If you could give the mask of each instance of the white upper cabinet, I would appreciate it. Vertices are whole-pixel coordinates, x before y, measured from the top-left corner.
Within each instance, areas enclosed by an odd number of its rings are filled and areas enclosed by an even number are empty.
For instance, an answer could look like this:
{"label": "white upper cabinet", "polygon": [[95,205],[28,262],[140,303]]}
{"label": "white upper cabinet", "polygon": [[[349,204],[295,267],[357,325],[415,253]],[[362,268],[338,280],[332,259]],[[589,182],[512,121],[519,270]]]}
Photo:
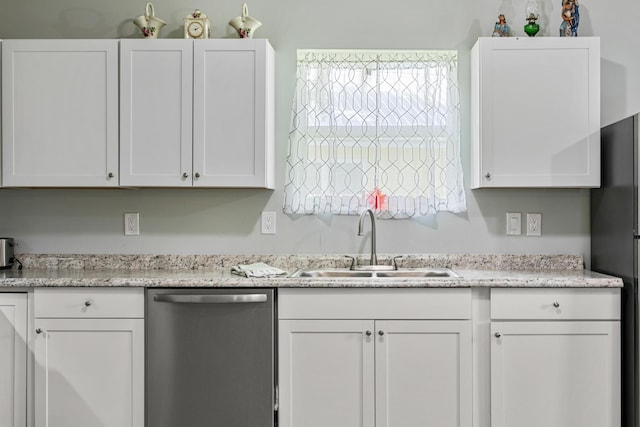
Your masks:
{"label": "white upper cabinet", "polygon": [[196,185],[222,187],[274,187],[274,109],[273,105],[274,91],[274,53],[267,40],[194,40],[194,173],[196,177]]}
{"label": "white upper cabinet", "polygon": [[121,69],[120,130],[120,184],[134,186],[170,186],[175,187],[192,185],[192,137],[193,47],[191,41],[166,39],[156,40],[133,39],[120,41],[120,65]]}
{"label": "white upper cabinet", "polygon": [[151,43],[145,40],[121,40],[121,185],[140,186],[181,186],[274,188],[274,54],[268,40],[158,40]]}
{"label": "white upper cabinet", "polygon": [[472,49],[471,110],[471,188],[508,187],[598,187],[600,183],[600,42],[598,37],[561,38],[557,37],[531,38],[480,38]]}
{"label": "white upper cabinet", "polygon": [[2,54],[2,138],[3,182],[4,186],[49,187],[105,187],[118,186],[118,40],[4,40]]}

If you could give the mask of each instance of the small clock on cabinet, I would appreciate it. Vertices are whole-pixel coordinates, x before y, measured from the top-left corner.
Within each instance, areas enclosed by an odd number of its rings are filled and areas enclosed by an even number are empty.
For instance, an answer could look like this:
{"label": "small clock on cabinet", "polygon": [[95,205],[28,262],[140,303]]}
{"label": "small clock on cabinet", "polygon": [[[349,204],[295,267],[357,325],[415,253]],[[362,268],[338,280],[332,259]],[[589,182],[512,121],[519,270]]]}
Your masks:
{"label": "small clock on cabinet", "polygon": [[199,10],[197,8],[195,11],[184,18],[184,37],[188,39],[208,39],[210,36],[210,25],[208,17]]}

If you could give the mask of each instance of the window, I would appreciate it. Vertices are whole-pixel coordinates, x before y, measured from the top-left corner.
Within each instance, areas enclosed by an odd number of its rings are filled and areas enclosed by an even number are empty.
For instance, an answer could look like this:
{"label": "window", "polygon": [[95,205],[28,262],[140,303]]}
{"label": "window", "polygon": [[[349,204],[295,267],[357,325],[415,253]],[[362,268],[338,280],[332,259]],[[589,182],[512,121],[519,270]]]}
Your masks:
{"label": "window", "polygon": [[464,212],[466,207],[460,158],[459,101],[457,78],[457,51],[387,51],[299,50],[298,55],[297,84],[290,130],[284,205],[285,214],[357,214],[365,207],[372,207],[381,218],[406,218],[431,214],[439,211]]}

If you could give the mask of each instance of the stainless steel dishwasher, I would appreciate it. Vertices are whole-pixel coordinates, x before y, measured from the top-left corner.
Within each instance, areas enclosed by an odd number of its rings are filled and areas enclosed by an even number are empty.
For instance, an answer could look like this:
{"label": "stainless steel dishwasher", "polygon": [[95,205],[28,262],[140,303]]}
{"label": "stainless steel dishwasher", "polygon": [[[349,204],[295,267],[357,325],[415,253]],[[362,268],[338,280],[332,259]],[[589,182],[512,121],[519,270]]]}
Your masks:
{"label": "stainless steel dishwasher", "polygon": [[275,376],[275,316],[274,289],[235,289],[159,288],[147,290],[146,347],[146,426],[151,427],[273,427],[276,407]]}

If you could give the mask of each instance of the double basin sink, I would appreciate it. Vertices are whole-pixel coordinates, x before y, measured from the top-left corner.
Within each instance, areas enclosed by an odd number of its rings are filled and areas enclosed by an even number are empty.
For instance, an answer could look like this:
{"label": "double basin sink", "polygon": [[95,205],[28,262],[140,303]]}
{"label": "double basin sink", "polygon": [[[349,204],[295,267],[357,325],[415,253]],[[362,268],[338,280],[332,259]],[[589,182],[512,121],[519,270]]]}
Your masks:
{"label": "double basin sink", "polygon": [[404,268],[400,269],[386,269],[382,270],[374,269],[301,269],[293,273],[290,277],[294,278],[298,277],[303,278],[456,278],[460,276],[451,270],[444,268]]}

